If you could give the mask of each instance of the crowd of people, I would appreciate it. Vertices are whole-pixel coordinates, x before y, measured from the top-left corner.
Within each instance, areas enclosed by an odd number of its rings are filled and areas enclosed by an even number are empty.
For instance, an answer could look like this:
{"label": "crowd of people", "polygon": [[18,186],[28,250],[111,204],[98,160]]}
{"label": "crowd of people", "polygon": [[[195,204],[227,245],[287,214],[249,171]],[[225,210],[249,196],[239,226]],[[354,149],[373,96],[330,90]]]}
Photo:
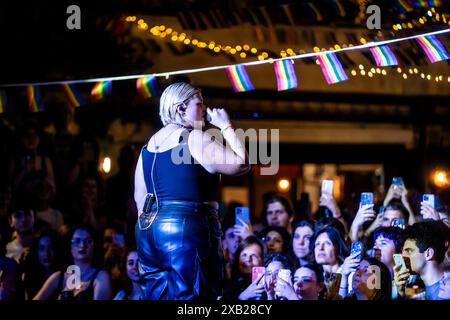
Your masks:
{"label": "crowd of people", "polygon": [[[436,208],[424,202],[412,206],[405,186],[391,185],[382,204],[360,204],[356,213],[339,207],[332,195],[323,194],[317,212],[297,212],[287,197],[274,193],[265,194],[262,215],[252,213],[249,221],[236,220],[234,215],[237,204],[229,204],[221,215],[222,237],[224,282],[219,300],[333,300],[342,299],[371,300],[422,299],[433,300],[450,299],[450,226],[448,209],[443,200]],[[37,125],[28,122],[18,133],[18,146],[2,160],[8,169],[0,187],[0,300],[138,300],[143,298],[134,230],[138,214],[133,197],[134,171],[141,147],[133,145],[124,147],[119,157],[120,173],[104,182],[98,173],[99,149],[95,139],[79,137],[60,155],[50,154],[48,145],[43,145],[44,136]]]}

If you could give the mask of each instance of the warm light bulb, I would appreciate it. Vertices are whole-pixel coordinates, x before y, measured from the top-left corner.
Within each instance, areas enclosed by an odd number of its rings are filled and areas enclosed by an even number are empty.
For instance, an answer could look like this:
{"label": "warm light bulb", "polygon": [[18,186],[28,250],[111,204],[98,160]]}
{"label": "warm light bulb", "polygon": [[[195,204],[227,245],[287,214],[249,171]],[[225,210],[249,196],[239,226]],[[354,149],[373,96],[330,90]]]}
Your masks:
{"label": "warm light bulb", "polygon": [[105,157],[103,160],[102,164],[102,168],[105,173],[109,173],[111,169],[111,159],[109,157]]}
{"label": "warm light bulb", "polygon": [[433,175],[433,180],[434,184],[438,187],[443,187],[447,186],[449,182],[447,177],[447,173],[444,171],[440,170],[436,170]]}
{"label": "warm light bulb", "polygon": [[290,187],[290,181],[287,179],[280,179],[277,184],[278,190],[281,192],[285,192],[289,191]]}

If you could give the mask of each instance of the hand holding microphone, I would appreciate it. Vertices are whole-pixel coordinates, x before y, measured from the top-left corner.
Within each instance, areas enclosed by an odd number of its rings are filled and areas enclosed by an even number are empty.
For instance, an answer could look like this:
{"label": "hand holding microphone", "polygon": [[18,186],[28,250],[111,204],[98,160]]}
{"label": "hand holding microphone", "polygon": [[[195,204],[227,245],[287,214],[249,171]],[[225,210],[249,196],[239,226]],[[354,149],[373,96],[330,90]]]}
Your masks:
{"label": "hand holding microphone", "polygon": [[206,118],[208,122],[217,127],[223,132],[227,127],[231,127],[231,122],[229,116],[226,111],[222,108],[207,108],[207,113]]}

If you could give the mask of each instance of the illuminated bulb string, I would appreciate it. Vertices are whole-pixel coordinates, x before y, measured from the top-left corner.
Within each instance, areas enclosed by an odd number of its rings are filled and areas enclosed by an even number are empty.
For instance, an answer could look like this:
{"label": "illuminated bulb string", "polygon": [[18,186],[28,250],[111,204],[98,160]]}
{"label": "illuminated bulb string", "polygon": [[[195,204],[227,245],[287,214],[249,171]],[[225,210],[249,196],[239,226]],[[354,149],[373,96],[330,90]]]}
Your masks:
{"label": "illuminated bulb string", "polygon": [[[417,76],[424,80],[430,81],[434,80],[437,82],[445,82],[445,79],[447,79],[447,82],[450,83],[450,76],[436,75],[427,74],[417,69],[417,67],[411,68],[410,67],[407,71],[397,66],[396,71],[400,76],[401,73],[402,79],[406,80],[413,76]],[[377,75],[382,75],[386,77],[387,73],[386,69],[371,67],[369,71],[364,65],[359,65],[358,69],[352,69],[350,73],[353,77],[360,76],[368,76],[370,79]]]}
{"label": "illuminated bulb string", "polygon": [[392,27],[395,31],[400,31],[406,29],[412,29],[416,26],[424,25],[424,24],[430,22],[428,21],[440,22],[446,25],[450,25],[450,21],[447,21],[447,19],[448,13],[440,13],[436,12],[435,8],[430,8],[432,9],[428,10],[427,15],[425,15],[419,18],[418,21],[415,19],[411,20],[408,22],[393,24]]}
{"label": "illuminated bulb string", "polygon": [[260,61],[254,61],[237,64],[222,65],[216,66],[181,70],[158,73],[121,76],[97,78],[78,80],[58,81],[48,82],[12,84],[0,85],[0,87],[19,87],[33,85],[43,86],[48,85],[68,84],[87,83],[93,83],[103,81],[111,81],[132,80],[147,76],[163,77],[167,78],[174,75],[204,72],[218,70],[222,70],[235,65],[250,66],[272,63],[275,61],[301,59],[313,57],[329,53],[337,53],[347,51],[355,51],[388,44],[406,41],[422,37],[448,33],[450,32],[450,28],[422,34],[395,39],[367,43],[351,47],[343,48],[336,50],[332,50],[308,53],[293,56],[284,58],[279,58]]}
{"label": "illuminated bulb string", "polygon": [[[258,51],[257,49],[246,44],[233,46],[217,44],[217,43],[211,40],[208,44],[205,42],[192,37],[187,34],[183,32],[180,33],[171,27],[167,27],[163,25],[154,25],[150,30],[150,34],[156,37],[163,38],[170,35],[170,40],[174,42],[178,42],[182,43],[203,49],[208,49],[217,53],[222,50],[228,54],[234,55],[238,53],[241,58],[246,58],[247,54],[251,54],[256,55]],[[135,16],[128,16],[124,21],[131,22],[135,22],[138,24],[137,29],[145,31],[149,29],[148,25],[143,18],[138,20]],[[259,57],[268,57],[267,52],[263,52]]]}

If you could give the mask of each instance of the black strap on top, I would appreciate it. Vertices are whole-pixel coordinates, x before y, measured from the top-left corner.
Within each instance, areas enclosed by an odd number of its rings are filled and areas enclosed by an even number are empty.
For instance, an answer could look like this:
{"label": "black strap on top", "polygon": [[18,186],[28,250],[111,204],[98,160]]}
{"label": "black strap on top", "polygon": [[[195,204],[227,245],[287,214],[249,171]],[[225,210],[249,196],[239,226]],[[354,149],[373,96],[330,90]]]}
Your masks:
{"label": "black strap on top", "polygon": [[[81,297],[85,295],[85,294],[89,294],[90,290],[93,290],[93,284],[97,276],[101,270],[102,269],[96,269],[93,275],[89,280],[89,285],[85,290],[81,291],[76,295],[75,294],[74,299],[77,299],[77,297]],[[61,271],[59,279],[58,288],[58,289],[56,292],[60,295],[64,288],[64,278],[65,272]]]}

